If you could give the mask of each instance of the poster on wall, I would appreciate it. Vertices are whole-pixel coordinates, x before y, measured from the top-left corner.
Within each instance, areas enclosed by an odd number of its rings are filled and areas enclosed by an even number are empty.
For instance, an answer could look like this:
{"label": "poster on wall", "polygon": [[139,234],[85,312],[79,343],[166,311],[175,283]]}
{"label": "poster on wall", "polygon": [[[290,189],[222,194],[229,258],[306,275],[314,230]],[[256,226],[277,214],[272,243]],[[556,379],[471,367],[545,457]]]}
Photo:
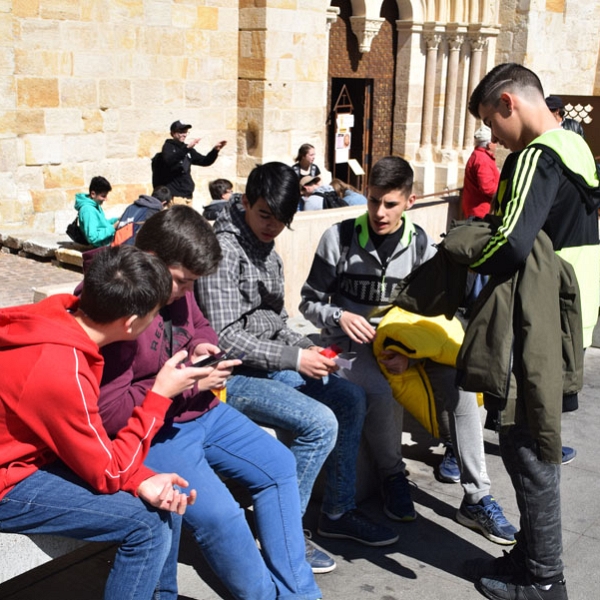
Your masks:
{"label": "poster on wall", "polygon": [[339,113],[336,122],[337,127],[336,132],[335,155],[335,160],[336,164],[347,163],[350,157],[351,137],[351,130],[354,124],[354,115],[349,113]]}

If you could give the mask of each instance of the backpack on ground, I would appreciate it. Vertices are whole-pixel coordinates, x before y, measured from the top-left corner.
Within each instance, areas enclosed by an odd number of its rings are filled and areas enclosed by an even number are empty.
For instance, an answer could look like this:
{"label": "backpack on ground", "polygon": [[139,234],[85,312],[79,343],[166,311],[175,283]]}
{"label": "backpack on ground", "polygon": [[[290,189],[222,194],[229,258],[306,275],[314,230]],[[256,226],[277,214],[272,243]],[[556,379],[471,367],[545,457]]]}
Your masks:
{"label": "backpack on ground", "polygon": [[78,215],[73,222],[68,225],[66,229],[66,233],[72,241],[78,244],[85,245],[90,245],[87,239],[82,231],[79,226]]}
{"label": "backpack on ground", "polygon": [[327,209],[344,207],[349,206],[347,202],[343,199],[339,197],[335,191],[331,190],[321,192],[317,191],[312,194],[323,198],[323,209]]}

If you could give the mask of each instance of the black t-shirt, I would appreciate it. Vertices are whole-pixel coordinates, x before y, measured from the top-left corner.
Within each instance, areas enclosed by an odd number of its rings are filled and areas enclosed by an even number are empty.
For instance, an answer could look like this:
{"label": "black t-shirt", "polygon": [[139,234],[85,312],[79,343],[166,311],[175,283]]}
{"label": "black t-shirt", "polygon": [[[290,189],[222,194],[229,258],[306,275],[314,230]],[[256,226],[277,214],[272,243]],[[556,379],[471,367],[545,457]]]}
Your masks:
{"label": "black t-shirt", "polygon": [[397,247],[402,237],[404,229],[404,221],[400,228],[391,234],[379,235],[374,232],[369,222],[369,236],[373,244],[377,251],[379,257],[382,264],[386,265]]}

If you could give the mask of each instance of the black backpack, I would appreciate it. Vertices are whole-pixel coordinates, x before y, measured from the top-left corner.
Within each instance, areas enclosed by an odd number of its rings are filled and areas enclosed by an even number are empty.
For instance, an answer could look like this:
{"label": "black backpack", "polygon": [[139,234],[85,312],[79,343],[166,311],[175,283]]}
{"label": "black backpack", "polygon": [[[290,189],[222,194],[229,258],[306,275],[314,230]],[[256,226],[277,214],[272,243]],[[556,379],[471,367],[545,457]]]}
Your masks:
{"label": "black backpack", "polygon": [[152,184],[154,188],[166,185],[172,180],[172,173],[163,156],[162,151],[158,151],[151,160],[152,176]]}
{"label": "black backpack", "polygon": [[314,192],[313,195],[318,196],[323,198],[323,209],[327,209],[344,207],[349,206],[347,202],[343,199],[338,196],[336,192],[332,190],[321,192]]}
{"label": "black backpack", "polygon": [[66,233],[69,237],[73,241],[78,244],[85,245],[90,245],[84,234],[80,229],[78,221],[78,217],[76,217],[74,221],[68,225],[66,229]]}

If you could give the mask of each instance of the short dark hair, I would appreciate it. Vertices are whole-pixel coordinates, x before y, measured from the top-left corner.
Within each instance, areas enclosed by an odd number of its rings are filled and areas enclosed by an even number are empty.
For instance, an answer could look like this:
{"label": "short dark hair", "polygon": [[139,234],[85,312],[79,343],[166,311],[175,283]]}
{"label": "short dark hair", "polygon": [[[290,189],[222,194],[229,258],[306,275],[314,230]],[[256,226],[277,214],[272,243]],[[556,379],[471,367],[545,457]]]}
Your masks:
{"label": "short dark hair", "polygon": [[163,205],[167,205],[171,202],[172,198],[172,194],[169,188],[165,186],[158,186],[153,190],[151,195],[155,198],[159,200]]}
{"label": "short dark hair", "polygon": [[93,192],[96,194],[105,194],[109,193],[112,189],[112,187],[108,180],[102,176],[96,176],[91,179],[89,187],[89,195]]}
{"label": "short dark hair", "polygon": [[369,175],[369,186],[379,187],[386,190],[398,190],[410,194],[412,190],[414,175],[413,169],[405,159],[395,156],[389,156],[380,159],[372,168]]}
{"label": "short dark hair", "polygon": [[215,272],[222,257],[221,249],[217,237],[208,221],[193,208],[185,205],[175,205],[170,208],[152,215],[141,227],[136,237],[135,246],[142,250],[156,254],[169,267],[182,266],[197,276],[208,275]]}
{"label": "short dark hair", "polygon": [[233,184],[229,180],[220,178],[212,181],[208,184],[210,194],[212,199],[222,199],[223,195],[228,192],[233,190]]}
{"label": "short dark hair", "polygon": [[503,63],[493,68],[481,81],[472,93],[468,105],[468,109],[471,114],[479,119],[479,107],[483,104],[492,104],[494,107],[498,104],[501,94],[507,90],[513,92],[516,90],[523,91],[532,90],[544,97],[542,85],[537,75],[529,69],[517,63]]}
{"label": "short dark hair", "polygon": [[314,149],[314,146],[308,143],[306,143],[301,145],[299,149],[296,157],[295,160],[296,164],[298,162],[308,154],[309,150]]}
{"label": "short dark hair", "polygon": [[168,301],[172,291],[172,277],[166,265],[156,256],[143,252],[132,246],[117,246],[97,252],[86,271],[84,276],[79,307],[92,321],[102,324],[113,322],[120,318],[134,315],[145,316],[158,306],[162,308]]}
{"label": "short dark hair", "polygon": [[251,207],[261,198],[265,200],[274,217],[280,222],[289,227],[297,211],[301,197],[298,182],[298,177],[291,167],[280,162],[272,162],[256,166],[251,172],[247,181],[245,194]]}

